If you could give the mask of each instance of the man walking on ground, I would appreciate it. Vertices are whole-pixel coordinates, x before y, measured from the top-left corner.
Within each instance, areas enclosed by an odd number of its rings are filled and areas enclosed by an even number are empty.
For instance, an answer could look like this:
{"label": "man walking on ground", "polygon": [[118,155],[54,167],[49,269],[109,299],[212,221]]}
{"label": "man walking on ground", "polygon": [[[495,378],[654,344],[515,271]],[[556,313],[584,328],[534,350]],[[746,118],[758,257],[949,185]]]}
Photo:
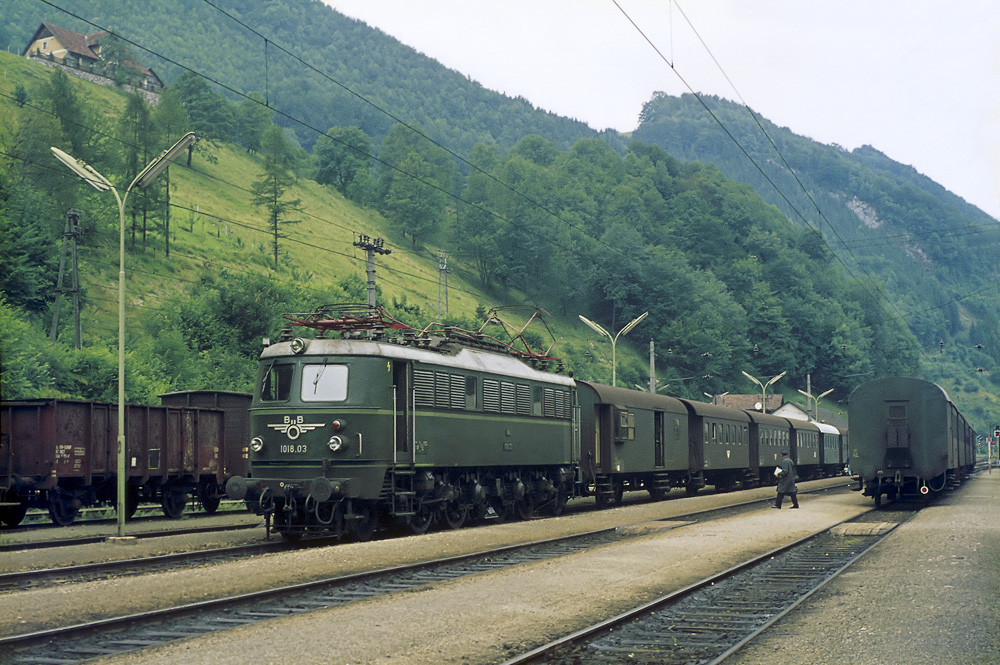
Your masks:
{"label": "man walking on ground", "polygon": [[791,496],[792,504],[791,509],[798,509],[797,490],[795,483],[795,466],[792,460],[788,456],[788,450],[781,450],[782,460],[777,468],[776,473],[778,479],[776,500],[772,507],[776,509],[780,509],[785,495]]}

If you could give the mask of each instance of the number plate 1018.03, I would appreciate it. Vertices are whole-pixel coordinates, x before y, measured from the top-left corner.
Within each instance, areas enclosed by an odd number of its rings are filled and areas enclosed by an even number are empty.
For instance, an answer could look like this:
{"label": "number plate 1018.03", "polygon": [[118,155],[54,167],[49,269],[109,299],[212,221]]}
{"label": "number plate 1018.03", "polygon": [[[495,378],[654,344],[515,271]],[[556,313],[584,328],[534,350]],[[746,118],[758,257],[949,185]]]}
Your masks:
{"label": "number plate 1018.03", "polygon": [[308,446],[305,444],[288,444],[281,444],[278,451],[282,454],[296,454],[308,452]]}

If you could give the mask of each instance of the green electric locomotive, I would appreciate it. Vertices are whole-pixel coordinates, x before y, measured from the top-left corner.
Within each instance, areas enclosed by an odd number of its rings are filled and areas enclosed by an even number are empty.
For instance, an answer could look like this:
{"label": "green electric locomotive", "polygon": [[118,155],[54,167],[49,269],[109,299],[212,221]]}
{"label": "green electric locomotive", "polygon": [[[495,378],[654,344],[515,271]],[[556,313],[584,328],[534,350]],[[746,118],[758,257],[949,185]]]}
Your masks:
{"label": "green electric locomotive", "polygon": [[[272,518],[274,528],[291,541],[310,535],[349,535],[367,540],[379,525],[401,524],[420,534],[435,521],[456,529],[472,518],[526,516],[543,509],[558,514],[572,492],[580,445],[574,417],[575,385],[572,379],[545,370],[555,361],[544,354],[519,352],[482,334],[416,331],[390,338],[381,331],[393,325],[371,310],[355,313],[328,309],[297,321],[323,331],[317,338],[292,337],[289,331],[262,352],[250,416],[250,478],[236,477],[227,482],[227,495]],[[340,339],[326,339],[326,330],[341,331]]]}

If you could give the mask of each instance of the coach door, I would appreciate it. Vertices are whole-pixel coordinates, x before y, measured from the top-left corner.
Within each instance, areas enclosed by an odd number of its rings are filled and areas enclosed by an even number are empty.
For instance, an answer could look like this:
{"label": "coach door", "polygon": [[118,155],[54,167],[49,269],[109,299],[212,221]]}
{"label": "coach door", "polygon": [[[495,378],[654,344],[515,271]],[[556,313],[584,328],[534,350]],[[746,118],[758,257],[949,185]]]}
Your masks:
{"label": "coach door", "polygon": [[654,465],[659,468],[665,466],[664,443],[664,424],[665,420],[663,412],[654,412]]}
{"label": "coach door", "polygon": [[908,414],[908,401],[886,401],[887,410],[886,429],[886,447],[884,464],[888,468],[909,468],[912,464],[910,452],[910,432]]}
{"label": "coach door", "polygon": [[412,399],[413,399],[411,366],[408,362],[398,361],[393,361],[393,400],[394,422],[393,428],[395,443],[395,463],[414,464],[413,434],[414,428]]}

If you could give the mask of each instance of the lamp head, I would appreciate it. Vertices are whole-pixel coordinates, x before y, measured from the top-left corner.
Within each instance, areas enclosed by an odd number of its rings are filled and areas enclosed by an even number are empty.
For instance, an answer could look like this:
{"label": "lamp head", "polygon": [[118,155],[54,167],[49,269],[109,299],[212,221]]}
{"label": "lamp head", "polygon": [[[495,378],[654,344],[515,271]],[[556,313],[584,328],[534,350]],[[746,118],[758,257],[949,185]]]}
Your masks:
{"label": "lamp head", "polygon": [[186,134],[171,147],[164,151],[156,158],[148,164],[136,178],[134,186],[142,188],[151,182],[175,159],[195,141],[195,135],[192,131]]}
{"label": "lamp head", "polygon": [[81,160],[78,160],[61,150],[55,147],[50,148],[56,158],[89,184],[99,191],[106,191],[112,188],[111,183],[102,175],[90,166]]}

